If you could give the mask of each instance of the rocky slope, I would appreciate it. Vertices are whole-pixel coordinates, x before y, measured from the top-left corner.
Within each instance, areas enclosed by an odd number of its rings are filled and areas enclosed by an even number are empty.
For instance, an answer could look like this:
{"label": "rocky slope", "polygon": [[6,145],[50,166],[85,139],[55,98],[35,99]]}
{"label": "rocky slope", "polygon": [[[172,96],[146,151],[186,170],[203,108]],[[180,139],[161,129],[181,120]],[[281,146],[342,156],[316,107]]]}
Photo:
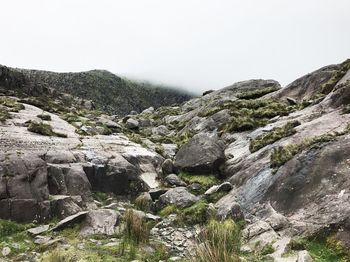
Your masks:
{"label": "rocky slope", "polygon": [[[328,66],[306,75],[283,88],[275,80],[248,80],[188,101],[181,105],[147,109],[138,114],[133,113],[121,118],[86,108],[83,103],[68,104],[50,100],[44,103],[37,97],[18,100],[18,84],[22,81],[18,74],[8,79],[6,88],[13,90],[12,97],[1,96],[0,127],[0,218],[25,223],[36,223],[48,225],[44,228],[34,228],[35,238],[27,234],[18,240],[21,229],[0,239],[4,260],[55,261],[56,251],[65,255],[67,259],[73,253],[84,261],[129,261],[136,259],[143,261],[177,260],[204,261],[224,261],[220,260],[199,260],[211,243],[203,237],[210,226],[226,227],[222,234],[229,231],[231,221],[235,221],[238,234],[231,243],[237,240],[239,244],[230,246],[229,261],[349,261],[350,209],[349,199],[350,89],[350,60],[340,64]],[[228,251],[223,247],[218,254]],[[135,224],[142,226],[135,230]]]}
{"label": "rocky slope", "polygon": [[96,109],[115,114],[122,115],[134,110],[139,112],[148,107],[152,106],[156,107],[175,104],[186,101],[193,96],[188,93],[177,89],[153,84],[146,82],[138,82],[119,77],[105,70],[93,70],[85,72],[73,73],[57,73],[46,71],[35,70],[17,69],[0,66],[0,82],[3,87],[9,86],[12,91],[14,87],[25,95],[35,96],[39,95],[44,96],[56,97],[57,93],[68,94],[81,99],[93,101]]}

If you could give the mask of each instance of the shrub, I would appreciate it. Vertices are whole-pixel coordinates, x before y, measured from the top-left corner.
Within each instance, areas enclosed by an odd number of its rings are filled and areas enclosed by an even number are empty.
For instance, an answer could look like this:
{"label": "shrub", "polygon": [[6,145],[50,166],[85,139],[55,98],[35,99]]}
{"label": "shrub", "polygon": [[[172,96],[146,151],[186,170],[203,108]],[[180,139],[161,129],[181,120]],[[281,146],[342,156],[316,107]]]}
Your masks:
{"label": "shrub", "polygon": [[149,199],[143,194],[142,194],[136,198],[135,201],[135,206],[136,208],[145,212],[149,212],[151,209],[151,205]]}
{"label": "shrub", "polygon": [[196,249],[196,255],[193,261],[202,262],[236,262],[240,261],[239,257],[240,243],[240,228],[235,224],[233,220],[228,220],[220,222],[219,221],[211,220],[203,229],[198,239],[198,243]]}
{"label": "shrub", "polygon": [[177,205],[169,205],[163,208],[163,209],[159,211],[159,215],[163,217],[166,217],[172,214],[177,214],[179,213],[179,209],[175,206]]}
{"label": "shrub", "polygon": [[279,140],[284,137],[290,136],[296,133],[295,127],[301,124],[300,123],[299,121],[291,121],[284,125],[285,126],[275,128],[269,132],[265,134],[263,134],[250,141],[250,144],[249,148],[252,153],[262,148]]}

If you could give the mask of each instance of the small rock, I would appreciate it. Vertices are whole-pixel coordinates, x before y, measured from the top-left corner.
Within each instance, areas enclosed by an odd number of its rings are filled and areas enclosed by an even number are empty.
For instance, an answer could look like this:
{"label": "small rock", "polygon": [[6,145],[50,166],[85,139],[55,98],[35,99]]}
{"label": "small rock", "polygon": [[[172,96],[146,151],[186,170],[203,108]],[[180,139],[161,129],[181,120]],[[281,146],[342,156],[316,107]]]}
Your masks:
{"label": "small rock", "polygon": [[291,105],[296,105],[297,103],[296,99],[290,97],[286,97],[287,102]]}
{"label": "small rock", "polygon": [[57,230],[61,230],[65,228],[70,225],[81,222],[86,216],[88,212],[87,211],[83,211],[74,215],[67,217],[56,224],[51,230],[55,231]]}
{"label": "small rock", "polygon": [[170,174],[166,176],[164,180],[170,185],[175,186],[187,186],[187,184],[178,177],[178,176],[174,174]]}
{"label": "small rock", "polygon": [[173,172],[173,163],[171,159],[166,159],[162,164],[162,171],[164,175],[172,174]]}
{"label": "small rock", "polygon": [[310,255],[307,250],[301,250],[303,251],[299,251],[298,254],[297,262],[312,262],[313,260],[311,256]]}
{"label": "small rock", "polygon": [[34,235],[38,235],[47,231],[48,231],[49,227],[49,225],[44,225],[37,227],[26,230],[31,234]]}
{"label": "small rock", "polygon": [[125,126],[129,129],[137,129],[139,126],[139,122],[137,120],[130,118],[126,121]]}
{"label": "small rock", "polygon": [[219,185],[215,185],[208,189],[205,193],[205,195],[209,195],[217,192],[228,192],[233,188],[231,183],[229,182],[225,182]]}
{"label": "small rock", "polygon": [[193,191],[197,191],[201,190],[202,187],[201,184],[197,183],[193,183],[187,186],[187,188],[188,190]]}
{"label": "small rock", "polygon": [[6,257],[7,256],[11,253],[11,249],[8,247],[4,247],[2,250],[2,255]]}

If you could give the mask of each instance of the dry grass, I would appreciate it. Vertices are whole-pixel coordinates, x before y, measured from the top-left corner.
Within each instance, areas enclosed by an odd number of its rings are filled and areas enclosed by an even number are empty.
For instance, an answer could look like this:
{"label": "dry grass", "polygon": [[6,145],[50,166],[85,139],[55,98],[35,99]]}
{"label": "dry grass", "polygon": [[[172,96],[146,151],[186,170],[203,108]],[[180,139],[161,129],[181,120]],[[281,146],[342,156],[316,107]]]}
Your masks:
{"label": "dry grass", "polygon": [[149,241],[150,229],[149,225],[146,222],[145,218],[140,215],[132,210],[130,209],[125,212],[124,218],[125,226],[125,228],[124,235],[126,239],[136,242],[136,244],[142,243],[146,243]]}
{"label": "dry grass", "polygon": [[198,240],[199,244],[197,246],[196,251],[196,255],[193,261],[198,262],[236,262],[240,261],[239,257],[240,241],[240,230],[239,226],[235,224],[233,220],[228,220],[220,222],[218,221],[212,220],[204,228],[200,235]]}

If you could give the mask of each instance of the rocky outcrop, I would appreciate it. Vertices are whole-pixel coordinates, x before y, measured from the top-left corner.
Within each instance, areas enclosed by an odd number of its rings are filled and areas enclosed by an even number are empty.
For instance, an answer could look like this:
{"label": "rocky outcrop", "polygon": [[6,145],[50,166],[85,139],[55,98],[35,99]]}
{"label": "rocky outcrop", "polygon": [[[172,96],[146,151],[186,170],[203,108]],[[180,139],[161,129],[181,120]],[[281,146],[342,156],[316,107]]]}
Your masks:
{"label": "rocky outcrop", "polygon": [[177,187],[167,191],[166,193],[160,196],[158,201],[156,202],[156,206],[159,210],[160,209],[168,205],[175,205],[180,208],[182,208],[190,206],[200,199],[199,198],[188,192],[185,187]]}

